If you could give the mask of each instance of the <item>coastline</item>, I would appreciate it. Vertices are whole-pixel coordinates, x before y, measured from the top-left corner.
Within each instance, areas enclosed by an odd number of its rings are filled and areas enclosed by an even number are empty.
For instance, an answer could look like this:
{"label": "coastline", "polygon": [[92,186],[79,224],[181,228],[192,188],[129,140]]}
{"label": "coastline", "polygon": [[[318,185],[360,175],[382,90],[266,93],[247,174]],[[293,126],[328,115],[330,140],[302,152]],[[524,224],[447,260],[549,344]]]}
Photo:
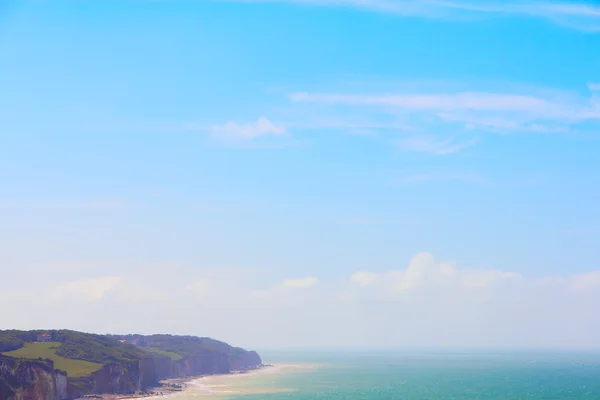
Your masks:
{"label": "coastline", "polygon": [[253,394],[282,393],[294,392],[299,389],[296,387],[282,386],[280,378],[285,375],[307,372],[319,367],[322,364],[304,363],[279,363],[269,367],[235,374],[210,375],[190,381],[186,390],[176,397],[182,400],[191,400],[201,397],[212,400],[228,400],[237,396]]}
{"label": "coastline", "polygon": [[129,394],[94,394],[81,396],[76,400],[90,400],[94,399],[111,400],[143,399],[164,398],[179,394],[185,394],[190,388],[190,383],[203,381],[209,378],[218,378],[250,375],[268,369],[276,368],[271,364],[264,364],[255,368],[244,370],[230,371],[232,372],[221,374],[206,374],[194,376],[173,378],[164,379],[160,381],[158,386],[152,387],[140,392]]}

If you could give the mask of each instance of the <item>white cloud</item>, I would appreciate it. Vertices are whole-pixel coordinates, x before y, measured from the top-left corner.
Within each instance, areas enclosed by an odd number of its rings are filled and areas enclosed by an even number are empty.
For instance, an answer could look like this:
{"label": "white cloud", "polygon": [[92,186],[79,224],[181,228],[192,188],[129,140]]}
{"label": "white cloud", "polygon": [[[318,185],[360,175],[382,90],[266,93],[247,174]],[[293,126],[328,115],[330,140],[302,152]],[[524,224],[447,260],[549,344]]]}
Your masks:
{"label": "white cloud", "polygon": [[590,82],[588,82],[588,88],[592,91],[600,91],[600,83]]}
{"label": "white cloud", "polygon": [[518,280],[522,277],[520,274],[495,270],[486,270],[480,271],[474,270],[476,271],[465,271],[460,274],[460,284],[465,288],[488,288],[497,283],[513,280]]}
{"label": "white cloud", "polygon": [[239,123],[230,121],[222,125],[213,125],[211,129],[213,135],[219,137],[229,139],[253,139],[268,136],[281,136],[286,133],[286,129],[282,126],[277,125],[265,117],[260,117],[256,122],[246,123]]}
{"label": "white cloud", "polygon": [[[530,95],[480,92],[457,92],[459,93],[425,94],[385,94],[381,95],[363,94],[307,93],[293,93],[289,95],[290,99],[295,102],[345,105],[350,106],[384,106],[390,110],[416,112],[429,112],[439,116],[459,116],[458,111],[464,112],[468,111],[493,117],[495,113],[509,113],[527,119],[562,120],[578,121],[593,119],[600,119],[600,106],[591,99],[582,99],[574,103],[559,99],[544,98]],[[455,114],[446,114],[453,111]]]}
{"label": "white cloud", "polygon": [[361,286],[368,286],[373,284],[379,279],[380,275],[376,273],[372,272],[365,271],[361,271],[351,275],[350,279],[355,283]]}
{"label": "white cloud", "polygon": [[135,281],[128,281],[126,285],[121,284],[114,292],[116,297],[121,301],[127,303],[136,302],[140,304],[147,304],[152,301],[164,301],[164,294],[153,288]]}
{"label": "white cloud", "polygon": [[222,282],[217,282],[204,278],[199,279],[195,280],[186,285],[186,290],[191,293],[196,297],[201,297],[205,298],[212,297],[218,297],[220,292],[232,290],[236,290],[235,284],[232,280],[226,284]]}
{"label": "white cloud", "polygon": [[600,290],[600,271],[593,271],[588,273],[576,275],[571,278],[571,287],[574,291],[579,292],[583,292],[596,289],[596,290]]}
{"label": "white cloud", "polygon": [[477,139],[466,140],[468,141],[457,142],[454,138],[442,139],[441,140],[433,136],[419,135],[421,136],[413,136],[401,139],[396,142],[399,148],[405,151],[429,153],[435,155],[444,155],[458,152],[477,143]]}
{"label": "white cloud", "polygon": [[[525,132],[542,134],[557,133],[561,134],[578,132],[581,127],[585,130],[590,130],[589,124],[600,124],[600,100],[595,93],[585,96],[554,90],[537,90],[533,94],[531,88],[522,88],[504,92],[463,90],[450,92],[424,84],[429,89],[418,91],[407,91],[407,83],[402,91],[387,93],[376,93],[363,90],[357,93],[331,92],[296,92],[288,94],[288,98],[294,105],[295,118],[289,119],[283,124],[277,124],[264,117],[250,123],[229,122],[209,128],[213,136],[224,139],[241,140],[248,144],[254,139],[269,136],[282,136],[286,134],[286,127],[292,127],[298,130],[341,130],[347,133],[380,136],[387,135],[401,150],[439,155],[456,153],[477,143],[479,139],[475,135],[475,130],[496,133],[518,133]],[[460,133],[470,132],[467,138],[459,139]],[[428,132],[445,132],[444,136],[432,135]],[[594,91],[597,84],[589,83],[588,87]]]}
{"label": "white cloud", "polygon": [[306,278],[288,279],[284,280],[281,284],[281,287],[285,288],[296,289],[300,289],[312,287],[318,284],[319,280],[315,277],[304,277]]}
{"label": "white cloud", "polygon": [[209,290],[210,288],[210,284],[209,280],[205,279],[199,279],[192,282],[186,286],[186,289],[193,292],[205,292]]}
{"label": "white cloud", "polygon": [[[600,7],[579,3],[566,3],[531,0],[527,2],[511,2],[468,0],[440,1],[434,0],[286,0],[237,0],[238,2],[255,3],[292,3],[304,5],[336,7],[350,7],[369,11],[407,16],[414,16],[432,18],[455,19],[465,20],[465,17],[474,18],[524,16],[542,18],[567,27],[584,31],[593,32],[600,32]],[[220,0],[224,1],[237,1],[235,0]]]}
{"label": "white cloud", "polygon": [[377,293],[383,294],[386,299],[396,299],[398,294],[405,295],[412,292],[433,290],[432,294],[442,289],[459,294],[463,294],[473,290],[482,290],[489,289],[500,283],[519,280],[522,278],[520,274],[495,270],[475,269],[471,270],[457,269],[454,262],[445,262],[437,263],[432,254],[425,252],[416,255],[405,269],[393,270],[383,273],[363,271],[351,275],[350,279],[361,287],[378,285]]}
{"label": "white cloud", "polygon": [[[412,126],[412,136],[398,141],[399,146],[406,150],[427,152],[433,154],[447,154],[458,151],[475,143],[475,139],[457,142],[453,138],[441,139],[419,133],[441,130],[467,130],[479,129],[496,133],[522,132],[545,133],[569,133],[581,123],[600,123],[600,100],[594,95],[586,97],[563,93],[541,94],[478,92],[463,91],[451,93],[391,93],[378,94],[368,93],[310,93],[300,92],[289,94],[290,101],[300,104],[329,106],[332,113],[338,113],[350,116],[363,115],[363,120],[372,120],[373,130],[380,130],[382,115],[397,125],[403,121],[410,121]],[[397,128],[398,133],[406,133],[407,129]],[[366,123],[363,129],[369,129]]]}
{"label": "white cloud", "polygon": [[319,283],[319,279],[315,277],[304,277],[302,278],[292,278],[286,279],[277,285],[269,289],[258,290],[254,290],[250,292],[251,297],[259,299],[266,299],[276,297],[281,298],[291,296],[298,292],[302,292],[306,290],[314,287]]}
{"label": "white cloud", "polygon": [[436,115],[442,120],[448,122],[454,122],[464,124],[464,127],[469,130],[476,129],[484,129],[488,131],[497,133],[516,132],[549,133],[567,133],[572,130],[566,124],[557,123],[553,121],[542,123],[533,123],[528,121],[532,116],[511,115],[507,114],[503,115],[478,115],[468,112],[441,112]]}
{"label": "white cloud", "polygon": [[588,5],[580,3],[541,3],[539,4],[533,3],[525,12],[533,15],[547,18],[557,23],[565,26],[590,32],[600,32],[600,7]]}
{"label": "white cloud", "polygon": [[380,95],[350,94],[306,93],[290,93],[290,100],[297,102],[304,102],[338,104],[357,105],[380,105],[391,106],[411,110],[462,110],[466,109],[473,110],[539,110],[550,105],[547,101],[536,97],[514,94],[488,93],[473,93],[466,92],[451,94],[384,94]]}
{"label": "white cloud", "polygon": [[456,272],[456,262],[452,261],[444,261],[446,262],[441,262],[439,266],[440,272],[443,276],[452,276],[457,273]]}
{"label": "white cloud", "polygon": [[49,297],[52,299],[70,298],[76,301],[78,299],[93,301],[101,300],[106,294],[119,286],[122,280],[120,277],[112,276],[108,277],[72,281],[60,284],[54,287]]}
{"label": "white cloud", "polygon": [[[347,346],[487,346],[600,346],[600,338],[595,334],[600,328],[600,315],[596,312],[600,299],[600,270],[562,276],[527,277],[506,269],[469,267],[453,261],[440,261],[427,251],[416,255],[404,265],[385,271],[378,265],[355,272],[351,269],[332,277],[333,269],[326,276],[312,275],[283,279],[266,290],[260,290],[270,277],[267,270],[246,275],[243,279],[230,271],[202,271],[201,279],[180,273],[165,273],[164,269],[157,270],[158,274],[140,274],[135,281],[125,281],[116,276],[67,282],[56,286],[52,292],[54,299],[65,299],[59,304],[44,301],[42,284],[11,291],[7,297],[20,306],[0,308],[0,320],[5,327],[30,329],[49,326],[99,332],[166,332],[210,336],[246,347]],[[210,296],[201,295],[208,290],[212,291]]]}

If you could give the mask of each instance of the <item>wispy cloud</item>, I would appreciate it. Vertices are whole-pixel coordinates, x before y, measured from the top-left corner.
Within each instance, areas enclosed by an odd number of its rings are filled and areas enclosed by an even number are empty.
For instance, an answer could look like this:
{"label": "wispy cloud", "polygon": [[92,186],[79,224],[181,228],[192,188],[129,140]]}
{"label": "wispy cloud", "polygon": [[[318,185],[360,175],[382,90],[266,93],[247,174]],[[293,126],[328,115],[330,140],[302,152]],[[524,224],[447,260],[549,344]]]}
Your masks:
{"label": "wispy cloud", "polygon": [[96,301],[100,300],[109,292],[113,290],[121,283],[122,279],[116,276],[79,280],[62,283],[54,287],[49,297],[54,300],[64,298],[82,299],[92,301]]}
{"label": "wispy cloud", "polygon": [[[579,96],[546,96],[516,93],[474,92],[465,91],[453,93],[395,93],[391,94],[353,93],[316,93],[296,92],[289,95],[291,101],[300,104],[318,104],[330,106],[345,107],[355,114],[360,111],[366,114],[386,114],[400,118],[414,115],[421,121],[421,125],[425,124],[430,126],[444,122],[461,124],[463,128],[474,129],[484,129],[497,132],[519,131],[542,132],[568,132],[570,125],[591,121],[600,121],[600,101],[594,96],[587,98]],[[421,141],[407,140],[408,145],[434,151],[457,150],[448,143],[438,143],[439,148],[434,145],[428,146]],[[590,84],[590,88],[596,87]]]}
{"label": "wispy cloud", "polygon": [[600,83],[592,82],[588,82],[588,88],[592,91],[600,91]]}
{"label": "wispy cloud", "polygon": [[221,125],[214,125],[211,127],[211,131],[214,136],[227,139],[254,139],[267,136],[283,136],[286,132],[285,127],[277,125],[270,120],[264,117],[259,117],[256,122],[245,123],[241,123],[230,121]]}
{"label": "wispy cloud", "polygon": [[577,103],[570,103],[564,100],[537,97],[530,95],[503,93],[473,92],[460,92],[458,93],[424,94],[382,94],[378,95],[366,94],[310,93],[293,93],[289,95],[290,99],[295,102],[348,105],[377,106],[385,106],[393,109],[420,112],[439,112],[437,113],[462,111],[485,112],[511,112],[523,114],[536,118],[542,118],[554,120],[577,120],[600,119],[600,104],[584,99]]}
{"label": "wispy cloud", "polygon": [[256,290],[251,292],[251,297],[258,298],[263,298],[280,297],[299,292],[315,287],[319,282],[318,278],[310,276],[311,277],[293,278],[286,279],[277,285],[269,289],[263,290]]}
{"label": "wispy cloud", "polygon": [[566,27],[589,32],[600,32],[600,6],[581,3],[575,3],[544,1],[512,1],[508,2],[496,1],[468,0],[358,0],[219,0],[223,1],[232,1],[248,3],[291,3],[310,6],[341,7],[349,7],[374,12],[393,14],[406,17],[411,16],[430,18],[457,19],[463,20],[476,18],[503,17],[528,17],[541,18]]}
{"label": "wispy cloud", "polygon": [[436,114],[437,117],[446,122],[453,122],[463,124],[466,129],[484,129],[491,132],[501,133],[514,132],[518,131],[522,132],[543,133],[568,133],[573,130],[568,126],[568,120],[563,123],[553,121],[549,122],[537,123],[529,120],[536,117],[529,115],[519,115],[504,113],[496,113],[496,115],[479,115],[475,113],[467,111],[465,112],[451,113],[441,112]]}
{"label": "wispy cloud", "polygon": [[292,92],[287,94],[287,112],[278,116],[279,124],[263,117],[252,123],[229,122],[213,126],[207,130],[215,137],[233,140],[246,146],[265,143],[254,138],[287,136],[287,127],[296,131],[336,131],[352,134],[370,135],[387,140],[401,150],[432,155],[447,155],[457,153],[478,143],[483,133],[554,133],[565,134],[578,133],[582,127],[588,131],[591,125],[600,123],[600,100],[595,92],[597,83],[587,83],[592,92],[581,95],[563,91],[536,88],[512,87],[512,91],[474,91],[464,84],[455,83],[452,91],[447,87],[427,85],[410,90],[406,87],[395,92],[380,93],[369,91],[369,82],[362,84],[365,88],[357,92],[334,91]]}
{"label": "wispy cloud", "polygon": [[354,105],[383,105],[412,110],[461,110],[465,109],[484,110],[538,110],[549,105],[546,100],[530,96],[513,94],[491,93],[473,93],[469,92],[450,94],[381,94],[377,95],[365,94],[306,93],[290,93],[290,100],[297,102],[303,102]]}

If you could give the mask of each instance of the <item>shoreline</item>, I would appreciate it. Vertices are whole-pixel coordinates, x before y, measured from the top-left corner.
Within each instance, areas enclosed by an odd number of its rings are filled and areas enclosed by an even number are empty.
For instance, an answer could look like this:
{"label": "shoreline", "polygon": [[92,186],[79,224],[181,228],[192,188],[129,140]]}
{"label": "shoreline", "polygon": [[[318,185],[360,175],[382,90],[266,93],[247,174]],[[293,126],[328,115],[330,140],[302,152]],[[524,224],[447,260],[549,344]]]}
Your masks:
{"label": "shoreline", "polygon": [[84,395],[75,400],[90,400],[94,399],[111,400],[143,399],[146,398],[161,398],[184,392],[189,389],[189,383],[193,381],[199,380],[211,377],[226,377],[244,375],[250,374],[267,369],[276,367],[271,364],[263,364],[252,369],[232,371],[228,373],[214,374],[206,374],[186,377],[168,378],[160,381],[158,386],[152,387],[145,390],[130,394],[97,394]]}

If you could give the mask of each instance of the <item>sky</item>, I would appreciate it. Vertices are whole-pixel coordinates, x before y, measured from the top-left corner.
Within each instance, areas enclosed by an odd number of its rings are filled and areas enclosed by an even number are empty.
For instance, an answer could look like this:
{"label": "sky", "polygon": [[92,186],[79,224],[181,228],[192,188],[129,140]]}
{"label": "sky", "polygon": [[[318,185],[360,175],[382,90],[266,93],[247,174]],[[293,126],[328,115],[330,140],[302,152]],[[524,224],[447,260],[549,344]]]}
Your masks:
{"label": "sky", "polygon": [[600,3],[590,1],[230,0],[4,0],[0,4],[0,329],[66,328],[101,333],[168,333],[210,336],[250,348],[364,347],[600,348],[600,247]]}

